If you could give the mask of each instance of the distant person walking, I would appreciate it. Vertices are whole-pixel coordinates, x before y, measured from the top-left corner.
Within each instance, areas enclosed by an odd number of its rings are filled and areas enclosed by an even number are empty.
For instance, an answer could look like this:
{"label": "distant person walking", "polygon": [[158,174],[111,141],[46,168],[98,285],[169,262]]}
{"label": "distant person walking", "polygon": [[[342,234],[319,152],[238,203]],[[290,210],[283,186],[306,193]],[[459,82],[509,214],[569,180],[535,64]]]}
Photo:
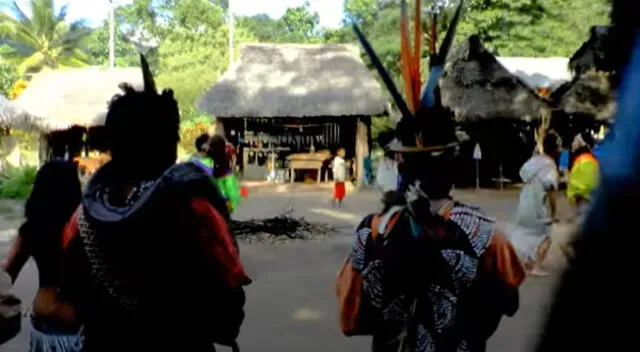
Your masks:
{"label": "distant person walking", "polygon": [[335,206],[341,207],[343,201],[346,195],[346,190],[347,168],[345,158],[346,152],[344,148],[339,148],[336,155],[333,160],[332,165],[332,169],[334,181],[334,187],[333,198]]}
{"label": "distant person walking", "polygon": [[551,243],[551,227],[556,218],[556,192],[558,188],[559,178],[558,170],[555,160],[560,150],[560,137],[554,133],[548,133],[543,139],[543,153],[534,155],[520,168],[520,175],[525,184],[521,192],[516,218],[516,222],[511,234],[511,241],[522,260],[526,270],[531,274],[541,276],[546,274],[542,269],[542,264],[546,257]]}

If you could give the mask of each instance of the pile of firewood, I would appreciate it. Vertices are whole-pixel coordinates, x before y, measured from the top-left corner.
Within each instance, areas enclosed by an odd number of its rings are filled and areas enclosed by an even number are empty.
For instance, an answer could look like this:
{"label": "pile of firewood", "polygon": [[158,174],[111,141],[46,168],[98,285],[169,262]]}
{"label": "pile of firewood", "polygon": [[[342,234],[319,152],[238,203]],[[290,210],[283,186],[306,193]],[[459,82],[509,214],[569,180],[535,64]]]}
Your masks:
{"label": "pile of firewood", "polygon": [[230,229],[234,235],[239,237],[262,236],[281,237],[289,239],[307,239],[313,236],[326,234],[333,230],[330,226],[323,224],[311,223],[302,218],[294,218],[288,213],[274,217],[263,219],[257,219],[242,221],[231,220],[230,225]]}

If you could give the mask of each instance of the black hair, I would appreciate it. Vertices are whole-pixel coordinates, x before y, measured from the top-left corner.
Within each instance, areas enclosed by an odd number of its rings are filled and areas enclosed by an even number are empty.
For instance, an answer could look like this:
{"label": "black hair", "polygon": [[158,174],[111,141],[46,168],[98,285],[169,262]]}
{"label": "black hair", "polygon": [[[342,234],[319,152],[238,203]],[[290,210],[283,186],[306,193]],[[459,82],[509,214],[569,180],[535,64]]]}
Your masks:
{"label": "black hair", "polygon": [[440,155],[435,157],[428,153],[403,153],[402,156],[403,161],[398,165],[398,170],[406,186],[413,183],[417,180],[420,180],[421,189],[432,199],[444,199],[449,197],[453,184],[452,178],[453,172],[453,162],[455,155],[455,150],[446,150]]}
{"label": "black hair", "polygon": [[547,132],[543,139],[543,152],[546,154],[551,156],[557,153],[558,149],[560,146],[560,139],[558,135],[554,132]]}
{"label": "black hair", "polygon": [[107,140],[112,157],[112,162],[132,179],[147,179],[158,177],[162,172],[175,163],[177,156],[177,144],[180,140],[179,133],[180,116],[177,102],[174,98],[172,90],[165,90],[160,95],[155,92],[142,92],[136,91],[130,86],[124,85],[120,87],[126,92],[113,98],[108,110],[105,125]]}
{"label": "black hair", "polygon": [[207,154],[214,162],[214,168],[213,172],[215,177],[219,177],[223,175],[229,169],[230,165],[226,152],[226,142],[225,138],[219,135],[213,135],[209,140],[209,144]]}
{"label": "black hair", "polygon": [[43,165],[36,175],[31,193],[25,204],[25,222],[21,228],[21,233],[31,236],[48,236],[43,241],[51,241],[52,245],[59,246],[60,235],[67,222],[79,205],[81,201],[82,192],[77,167],[72,161],[53,160]]}
{"label": "black hair", "polygon": [[197,137],[195,141],[195,145],[197,152],[202,153],[206,151],[207,149],[210,137],[209,134],[205,133]]}

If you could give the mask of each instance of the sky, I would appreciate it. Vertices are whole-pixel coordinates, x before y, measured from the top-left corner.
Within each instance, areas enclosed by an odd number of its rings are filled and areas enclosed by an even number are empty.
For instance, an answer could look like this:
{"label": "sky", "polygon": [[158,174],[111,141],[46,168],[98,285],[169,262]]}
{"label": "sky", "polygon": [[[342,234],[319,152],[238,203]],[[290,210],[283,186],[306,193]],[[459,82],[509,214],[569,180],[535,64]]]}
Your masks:
{"label": "sky", "polygon": [[[108,16],[109,0],[55,0],[56,6],[62,6],[68,3],[68,20],[73,21],[80,19],[85,19],[93,25],[99,25]],[[300,6],[306,0],[232,0],[234,13],[241,15],[252,15],[264,13],[268,14],[271,18],[278,18],[290,7]],[[335,28],[339,26],[343,16],[342,6],[344,0],[309,0],[312,10],[319,14],[321,27]],[[123,4],[131,3],[132,0],[114,0],[116,3]],[[28,0],[18,0],[18,3],[28,3]],[[0,5],[8,2],[0,0]]]}

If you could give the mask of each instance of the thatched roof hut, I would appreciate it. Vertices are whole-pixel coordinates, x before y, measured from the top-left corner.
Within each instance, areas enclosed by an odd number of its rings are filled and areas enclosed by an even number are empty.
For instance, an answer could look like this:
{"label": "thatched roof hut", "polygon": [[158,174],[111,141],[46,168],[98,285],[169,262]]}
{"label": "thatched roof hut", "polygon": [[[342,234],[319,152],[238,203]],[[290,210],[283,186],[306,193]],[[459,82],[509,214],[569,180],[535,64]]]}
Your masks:
{"label": "thatched roof hut", "polygon": [[36,130],[42,130],[41,120],[32,116],[7,98],[0,94],[0,127],[5,128],[16,128],[31,131]]}
{"label": "thatched roof hut", "polygon": [[225,73],[221,78],[197,103],[197,108],[201,111],[221,118],[246,117],[326,117],[349,116],[372,116],[386,114],[388,103],[379,84],[370,70],[363,64],[358,46],[333,44],[320,45],[284,44],[244,44],[241,49],[239,62]]}
{"label": "thatched roof hut", "polygon": [[544,112],[549,110],[545,102],[518,78],[501,65],[493,54],[486,50],[477,36],[472,36],[454,49],[448,59],[443,77],[440,83],[443,104],[454,112],[456,121],[460,123],[471,122],[487,119],[503,119],[518,120],[527,122],[539,119]]}
{"label": "thatched roof hut", "polygon": [[47,71],[42,72],[34,76],[25,90],[15,101],[17,105],[25,110],[31,115],[41,119],[43,128],[48,131],[63,130],[73,126],[92,127],[104,124],[106,110],[108,103],[115,94],[121,93],[118,87],[119,83],[128,82],[138,89],[142,87],[142,74],[140,68],[127,68],[105,69],[97,67],[84,68]]}
{"label": "thatched roof hut", "polygon": [[607,43],[612,33],[612,26],[595,26],[591,28],[589,39],[573,54],[569,61],[569,68],[578,76],[592,70],[611,72],[614,64],[612,58],[608,54]]}
{"label": "thatched roof hut", "polygon": [[610,85],[609,77],[604,73],[593,71],[588,72],[576,77],[571,81],[560,87],[551,94],[552,105],[557,109],[562,111],[569,115],[587,116],[593,118],[597,121],[607,122],[611,120],[615,112],[615,94]]}

